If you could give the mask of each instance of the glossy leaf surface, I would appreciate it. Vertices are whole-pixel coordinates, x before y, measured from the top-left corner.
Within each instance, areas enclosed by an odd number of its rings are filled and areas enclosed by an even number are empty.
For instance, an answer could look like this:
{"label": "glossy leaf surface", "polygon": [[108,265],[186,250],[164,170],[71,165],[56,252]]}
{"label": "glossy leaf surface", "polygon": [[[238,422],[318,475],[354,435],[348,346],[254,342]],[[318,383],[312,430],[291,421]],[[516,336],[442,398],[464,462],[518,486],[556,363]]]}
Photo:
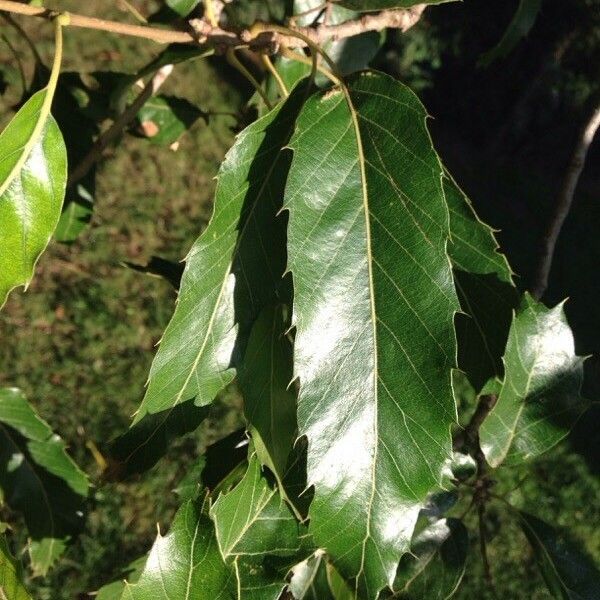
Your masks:
{"label": "glossy leaf surface", "polygon": [[505,378],[496,404],[480,428],[480,439],[481,447],[489,464],[495,468],[503,462],[517,464],[543,453],[560,441],[569,431],[588,404],[579,394],[583,376],[583,358],[576,356],[573,335],[564,315],[562,304],[550,309],[535,301],[529,294],[525,294],[520,307],[513,320],[504,357]]}
{"label": "glossy leaf surface", "polygon": [[65,444],[33,410],[19,389],[0,389],[0,487],[6,503],[14,510],[20,511],[23,515],[31,538],[30,552],[34,571],[44,575],[64,549],[65,541],[68,535],[78,530],[82,523],[83,498],[87,495],[89,484],[86,476],[67,455]]}
{"label": "glossy leaf surface", "polygon": [[548,587],[555,598],[567,600],[594,600],[600,597],[600,572],[590,559],[555,529],[546,523],[526,513],[521,512],[521,526],[532,548],[536,560]]}
{"label": "glossy leaf surface", "polygon": [[215,537],[213,525],[200,503],[190,501],[183,505],[178,511],[167,535],[159,534],[151,550],[144,568],[137,582],[126,584],[121,600],[171,600],[175,598],[183,600],[236,600],[236,581],[234,571],[223,562]]}
{"label": "glossy leaf surface", "polygon": [[32,600],[24,585],[22,579],[21,566],[11,553],[4,535],[0,535],[0,598],[8,600]]}
{"label": "glossy leaf surface", "polygon": [[296,397],[293,386],[289,386],[293,376],[293,360],[291,343],[285,333],[289,326],[285,314],[289,309],[282,305],[275,307],[268,307],[260,315],[251,332],[246,353],[239,376],[239,383],[244,399],[244,413],[249,424],[258,459],[273,472],[280,483],[284,480],[290,454],[296,437]]}
{"label": "glossy leaf surface", "polygon": [[305,96],[304,89],[297,88],[287,101],[242,132],[222,165],[219,175],[213,217],[207,228],[194,245],[187,258],[176,310],[165,332],[150,371],[148,388],[136,418],[140,420],[145,414],[162,411],[194,397],[198,406],[209,404],[220,390],[232,380],[250,328],[263,307],[275,300],[285,267],[285,218],[277,215],[280,209],[289,161],[289,152],[282,151],[293,129],[295,118]]}
{"label": "glossy leaf surface", "polygon": [[467,554],[469,546],[468,533],[462,522],[456,519],[441,519],[427,527],[415,536],[411,544],[411,554],[403,557],[398,570],[394,588],[400,598],[410,598],[414,600],[435,598],[446,599],[452,597],[460,584],[465,571]]}
{"label": "glossy leaf surface", "polygon": [[287,556],[299,550],[299,535],[298,524],[287,506],[281,499],[276,489],[272,488],[262,474],[260,462],[254,455],[249,461],[248,469],[243,479],[234,489],[218,498],[211,510],[211,516],[215,523],[216,534],[221,552],[226,561],[231,561],[239,557],[258,557],[264,555]]}
{"label": "glossy leaf surface", "polygon": [[65,146],[59,129],[52,117],[44,114],[43,107],[47,92],[42,90],[32,96],[22,107],[0,135],[0,309],[4,304],[9,292],[16,287],[28,284],[32,278],[36,262],[46,247],[58,223],[64,198],[67,172],[67,159]]}
{"label": "glossy leaf surface", "polygon": [[503,372],[501,358],[504,352],[513,312],[519,300],[512,279],[512,274],[505,256],[498,252],[498,245],[492,229],[478,218],[469,200],[449,176],[444,176],[444,190],[450,213],[451,237],[448,246],[448,252],[452,261],[455,283],[461,306],[461,312],[456,318],[458,345],[458,365],[467,375],[474,388],[479,391],[490,378],[500,376]]}
{"label": "glossy leaf surface", "polygon": [[302,110],[291,146],[294,152],[284,204],[289,211],[289,266],[294,280],[295,372],[300,384],[298,419],[300,433],[308,438],[308,484],[314,486],[315,496],[310,509],[310,529],[318,545],[326,550],[345,577],[358,577],[359,594],[372,599],[384,585],[392,583],[400,556],[407,551],[419,508],[429,491],[440,483],[443,465],[451,453],[449,429],[456,416],[449,377],[456,350],[453,321],[457,303],[446,246],[450,223],[441,183],[441,167],[425,125],[426,111],[410,89],[382,74],[365,73],[349,78],[347,94],[338,89],[313,95]]}

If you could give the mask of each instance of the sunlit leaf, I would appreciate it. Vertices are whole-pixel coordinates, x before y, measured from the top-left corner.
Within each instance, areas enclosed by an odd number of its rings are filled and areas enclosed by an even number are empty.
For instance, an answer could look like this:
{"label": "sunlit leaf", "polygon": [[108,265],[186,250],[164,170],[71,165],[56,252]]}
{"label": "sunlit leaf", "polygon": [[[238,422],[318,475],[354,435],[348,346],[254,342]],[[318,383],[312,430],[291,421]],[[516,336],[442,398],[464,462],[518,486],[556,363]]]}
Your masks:
{"label": "sunlit leaf", "polygon": [[0,308],[3,306],[10,291],[19,286],[28,285],[33,275],[36,262],[46,247],[58,223],[64,198],[67,172],[67,159],[65,146],[59,129],[53,118],[43,110],[47,93],[45,89],[33,95],[23,106],[0,135]]}
{"label": "sunlit leaf", "polygon": [[363,73],[348,79],[348,94],[338,89],[313,95],[303,108],[290,145],[294,152],[284,204],[289,211],[289,265],[294,281],[295,371],[300,387],[298,418],[300,433],[308,437],[308,484],[314,486],[315,496],[310,509],[310,529],[318,545],[326,550],[345,577],[358,577],[360,593],[369,599],[393,580],[400,557],[407,550],[420,507],[430,490],[440,486],[444,462],[451,456],[450,426],[456,418],[449,373],[455,359],[454,314],[458,307],[446,245],[449,234],[449,218],[441,182],[442,169],[425,126],[426,111],[410,89],[382,74]]}
{"label": "sunlit leaf", "polygon": [[177,513],[167,535],[159,534],[151,550],[144,568],[136,583],[127,583],[122,595],[122,600],[170,600],[176,599],[201,600],[237,600],[235,571],[224,563],[215,538],[214,527],[201,503],[190,501],[183,505]]}
{"label": "sunlit leaf", "polygon": [[496,404],[480,428],[480,444],[490,466],[496,467],[503,462],[517,464],[543,453],[565,437],[588,404],[579,394],[583,376],[583,359],[575,354],[573,334],[565,318],[562,303],[550,310],[526,293],[512,323],[504,357],[505,377]]}
{"label": "sunlit leaf", "polygon": [[5,501],[13,509],[23,514],[31,540],[30,547],[33,568],[35,572],[44,575],[64,550],[67,537],[82,527],[83,501],[88,492],[89,483],[86,476],[67,455],[64,441],[36,414],[20,391],[12,388],[1,388],[0,393],[0,488]]}
{"label": "sunlit leaf", "polygon": [[289,151],[283,151],[294,126],[295,118],[306,92],[300,87],[295,90],[286,102],[242,132],[221,167],[217,185],[214,214],[207,228],[194,245],[187,258],[176,310],[164,334],[150,372],[147,391],[136,417],[137,422],[146,414],[163,411],[193,398],[198,406],[209,404],[218,392],[232,381],[239,358],[243,353],[250,327],[264,306],[276,300],[285,267],[285,217],[278,216],[289,162]]}
{"label": "sunlit leaf", "polygon": [[4,535],[0,535],[0,598],[8,600],[33,600],[24,585],[22,578],[22,569],[20,563],[12,556]]}
{"label": "sunlit leaf", "polygon": [[546,523],[529,514],[520,512],[521,526],[532,547],[535,558],[549,589],[555,598],[566,600],[595,600],[600,597],[600,572],[590,559],[562,534]]}

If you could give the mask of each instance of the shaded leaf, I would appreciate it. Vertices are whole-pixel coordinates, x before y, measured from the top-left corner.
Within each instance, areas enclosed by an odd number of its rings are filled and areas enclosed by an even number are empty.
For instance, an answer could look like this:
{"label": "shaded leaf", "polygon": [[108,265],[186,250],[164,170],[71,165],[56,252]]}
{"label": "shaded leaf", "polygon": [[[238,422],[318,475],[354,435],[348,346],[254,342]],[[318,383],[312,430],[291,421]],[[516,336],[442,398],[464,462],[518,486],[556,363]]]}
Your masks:
{"label": "shaded leaf", "polygon": [[415,0],[339,0],[339,4],[348,8],[360,11],[372,11],[397,8],[407,8],[419,4],[438,4],[454,0],[425,0],[422,2]]}
{"label": "shaded leaf", "polygon": [[78,531],[82,524],[84,498],[87,494],[89,485],[87,478],[66,453],[64,441],[35,413],[19,390],[11,388],[2,388],[0,393],[0,487],[5,501],[12,509],[23,513],[31,539],[30,550],[34,572],[44,575],[65,548],[65,542],[69,535]]}
{"label": "shaded leaf", "polygon": [[293,567],[289,586],[289,590],[295,600],[334,600],[327,580],[326,567],[326,559],[323,551],[319,550]]}
{"label": "shaded leaf", "polygon": [[254,557],[246,558],[242,556],[238,556],[234,562],[234,566],[238,583],[238,596],[239,600],[279,600],[282,591],[288,586],[284,578],[285,573],[278,570],[276,565],[270,565],[268,557],[262,560],[258,560]]}
{"label": "shaded leaf", "polygon": [[294,386],[290,386],[293,376],[293,360],[291,343],[286,334],[290,324],[286,315],[288,308],[282,305],[275,307],[267,307],[258,318],[250,335],[245,357],[239,375],[239,383],[244,399],[244,413],[249,424],[254,446],[260,462],[271,470],[276,477],[281,488],[296,435],[296,397]]}
{"label": "shaded leaf", "polygon": [[214,214],[207,228],[194,245],[187,258],[176,310],[164,334],[150,371],[147,391],[136,416],[138,422],[145,414],[159,412],[193,398],[198,406],[209,404],[218,392],[232,381],[239,358],[242,354],[250,327],[264,306],[276,300],[285,267],[285,218],[278,217],[289,161],[289,153],[283,151],[294,126],[295,118],[305,96],[304,88],[298,86],[286,101],[242,132],[221,167],[217,185]]}
{"label": "shaded leaf", "polygon": [[590,559],[554,528],[534,516],[521,512],[520,517],[521,526],[532,547],[535,558],[549,589],[555,598],[567,600],[595,600],[600,597],[600,572]]}
{"label": "shaded leaf", "polygon": [[276,490],[271,487],[261,472],[261,465],[254,454],[249,460],[248,469],[243,479],[233,490],[220,496],[212,507],[210,514],[215,523],[216,535],[222,555],[227,563],[239,557],[259,557],[263,555],[287,556],[296,553],[300,548],[298,524],[287,506],[282,500]]}
{"label": "shaded leaf", "polygon": [[562,303],[550,310],[526,293],[512,323],[504,357],[505,377],[496,404],[479,429],[481,447],[489,464],[495,468],[502,463],[517,464],[543,453],[560,441],[569,431],[588,404],[579,394],[583,376],[583,358],[576,356],[573,335],[564,315]]}
{"label": "shaded leaf", "polygon": [[201,483],[202,479],[202,474],[206,464],[206,460],[204,455],[203,455],[195,459],[195,462],[178,484],[174,491],[178,495],[180,502],[185,502],[189,500],[196,500],[199,496],[199,494],[202,489]]}
{"label": "shaded leaf", "polygon": [[4,535],[0,535],[0,597],[7,600],[32,600],[24,585],[22,578],[22,568],[19,562],[13,557],[11,553]]}
{"label": "shaded leaf", "polygon": [[308,483],[316,489],[310,512],[310,529],[318,546],[324,548],[345,577],[359,577],[360,595],[373,599],[381,588],[392,583],[400,556],[407,551],[420,507],[430,490],[440,485],[444,463],[451,455],[450,425],[456,420],[450,378],[455,352],[453,317],[458,305],[445,244],[449,234],[448,214],[441,183],[441,168],[425,125],[426,111],[410,89],[384,75],[370,72],[348,78],[348,94],[337,89],[314,95],[306,102],[290,145],[294,152],[284,206],[290,211],[288,233],[289,266],[294,280],[295,367],[300,386],[298,417],[300,433],[308,438]]}
{"label": "shaded leaf", "polygon": [[117,600],[121,598],[126,586],[125,578],[130,583],[135,583],[139,578],[147,560],[147,556],[143,556],[131,562],[123,572],[120,580],[112,582],[101,587],[94,596],[94,600]]}
{"label": "shaded leaf", "polygon": [[127,583],[122,595],[122,600],[164,600],[183,599],[196,600],[237,599],[235,572],[223,562],[215,537],[214,527],[201,503],[190,501],[183,505],[177,512],[169,532],[166,536],[159,534],[151,550],[142,573],[136,583]]}
{"label": "shaded leaf", "polygon": [[492,229],[478,218],[469,200],[450,177],[446,176],[444,180],[444,190],[450,213],[451,238],[448,244],[448,251],[453,267],[455,283],[462,311],[455,317],[458,342],[458,365],[465,372],[476,391],[480,391],[483,385],[492,377],[501,376],[503,372],[501,358],[505,348],[513,312],[518,303],[518,295],[513,283],[511,270],[504,255],[498,252],[498,245]]}
{"label": "shaded leaf", "polygon": [[4,304],[9,292],[16,287],[29,284],[38,258],[45,249],[58,223],[65,193],[67,170],[67,159],[65,146],[58,126],[44,105],[48,91],[44,89],[33,95],[22,107],[0,135],[0,152],[3,158],[0,162],[0,309]]}
{"label": "shaded leaf", "polygon": [[448,518],[439,520],[427,527],[415,536],[411,544],[411,554],[404,556],[400,564],[393,589],[402,597],[408,597],[413,600],[434,598],[447,599],[454,595],[461,581],[465,571],[467,554],[469,546],[468,532],[460,520]]}
{"label": "shaded leaf", "polygon": [[542,0],[520,0],[518,7],[512,19],[498,44],[482,55],[479,61],[480,66],[487,67],[493,62],[506,56],[516,47],[520,40],[527,36],[534,24],[541,9]]}
{"label": "shaded leaf", "polygon": [[205,453],[205,467],[202,473],[202,482],[205,487],[214,493],[217,488],[221,487],[224,481],[229,479],[231,474],[240,472],[238,467],[242,468],[240,478],[233,477],[233,485],[237,484],[239,480],[246,470],[248,447],[248,439],[244,427],[231,433],[209,446]]}
{"label": "shaded leaf", "polygon": [[183,263],[178,263],[156,256],[152,256],[147,264],[143,265],[127,262],[122,263],[127,267],[139,272],[160,277],[166,280],[177,290],[179,289],[184,267]]}
{"label": "shaded leaf", "polygon": [[174,440],[195,430],[208,415],[208,407],[196,407],[192,400],[171,409],[155,414],[149,415],[134,425],[124,434],[118,437],[111,443],[108,454],[109,466],[105,476],[110,480],[120,480],[135,474],[141,473],[153,467],[168,450]]}
{"label": "shaded leaf", "polygon": [[184,99],[170,96],[158,95],[147,101],[138,113],[137,117],[142,135],[155,144],[170,146],[201,117],[207,118],[205,113],[190,102]]}

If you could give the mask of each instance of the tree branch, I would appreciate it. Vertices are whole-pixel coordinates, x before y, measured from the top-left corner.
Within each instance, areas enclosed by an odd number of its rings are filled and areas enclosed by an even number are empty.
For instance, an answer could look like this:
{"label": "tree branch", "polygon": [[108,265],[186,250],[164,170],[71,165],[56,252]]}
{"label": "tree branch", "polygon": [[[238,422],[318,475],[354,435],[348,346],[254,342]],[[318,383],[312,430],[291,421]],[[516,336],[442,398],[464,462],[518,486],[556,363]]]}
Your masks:
{"label": "tree branch", "polygon": [[542,240],[541,254],[531,291],[532,295],[539,300],[544,294],[548,286],[548,281],[556,245],[561,229],[573,203],[575,190],[585,163],[589,148],[600,125],[600,104],[596,104],[590,115],[582,127],[559,192],[554,211]]}
{"label": "tree branch", "polygon": [[[148,26],[129,24],[71,13],[69,26],[98,30],[146,39],[160,43],[199,43],[226,47],[248,45],[253,49],[275,51],[280,44],[289,47],[302,47],[307,44],[295,37],[277,33],[263,33],[253,38],[248,31],[234,31],[215,26],[204,19],[193,19],[189,22],[193,32],[157,28]],[[297,27],[292,25],[290,29],[304,35],[318,46],[329,40],[339,40],[369,31],[380,31],[386,28],[392,28],[405,31],[418,22],[426,6],[421,4],[405,9],[386,10],[375,14],[367,14],[357,19],[334,25],[320,24],[313,27]],[[0,11],[50,19],[56,15],[55,11],[36,7],[9,0],[0,0]]]}
{"label": "tree branch", "polygon": [[119,115],[108,129],[96,139],[95,143],[89,151],[77,165],[70,175],[68,181],[67,186],[72,187],[86,175],[94,164],[100,159],[104,151],[118,136],[124,129],[136,116],[145,103],[156,93],[170,74],[173,68],[173,65],[167,65],[160,68],[150,80],[131,104]]}

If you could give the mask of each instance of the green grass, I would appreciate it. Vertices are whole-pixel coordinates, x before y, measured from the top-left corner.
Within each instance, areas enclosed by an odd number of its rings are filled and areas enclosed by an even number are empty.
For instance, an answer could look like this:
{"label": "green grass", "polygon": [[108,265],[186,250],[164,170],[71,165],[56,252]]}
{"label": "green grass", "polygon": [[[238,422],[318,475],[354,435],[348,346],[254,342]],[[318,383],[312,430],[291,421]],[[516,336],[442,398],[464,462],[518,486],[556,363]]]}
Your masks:
{"label": "green grass", "polygon": [[[110,153],[99,170],[94,218],[86,232],[71,246],[52,243],[40,262],[28,293],[14,293],[0,317],[0,385],[20,386],[43,417],[68,441],[72,454],[98,484],[85,530],[47,580],[34,582],[36,599],[71,600],[118,576],[119,569],[148,549],[156,534],[156,523],[166,530],[178,500],[171,491],[205,445],[239,426],[239,399],[233,390],[216,403],[210,419],[194,434],[174,444],[166,458],[145,477],[130,482],[100,485],[97,468],[85,444],[92,439],[101,449],[112,437],[126,429],[140,401],[155,346],[173,310],[175,294],[166,282],[122,268],[121,261],[144,263],[153,254],[180,261],[208,220],[218,165],[233,140],[230,117],[214,117],[209,127],[200,122],[184,137],[177,153],[126,135]],[[495,491],[550,522],[569,529],[595,559],[600,561],[600,538],[595,529],[600,517],[600,482],[590,475],[583,461],[563,444],[534,465],[522,482],[523,470],[501,470]],[[499,598],[548,598],[524,540],[501,502],[490,505],[490,539],[488,547]],[[157,52],[157,47],[147,42],[67,29],[65,69],[89,71],[96,69],[134,71]],[[241,95],[218,77],[207,63],[196,62],[178,67],[163,92],[187,97],[205,110],[225,111],[239,109]],[[477,548],[476,522],[469,516],[473,550],[459,599],[487,598]],[[27,23],[28,30],[44,57],[52,56],[52,30],[46,23]],[[18,76],[13,64],[6,77],[11,86],[2,101],[6,108],[19,97]],[[73,8],[110,16],[101,3],[60,2]],[[29,64],[26,47],[7,30]],[[11,57],[1,48],[1,63],[11,66]]]}

